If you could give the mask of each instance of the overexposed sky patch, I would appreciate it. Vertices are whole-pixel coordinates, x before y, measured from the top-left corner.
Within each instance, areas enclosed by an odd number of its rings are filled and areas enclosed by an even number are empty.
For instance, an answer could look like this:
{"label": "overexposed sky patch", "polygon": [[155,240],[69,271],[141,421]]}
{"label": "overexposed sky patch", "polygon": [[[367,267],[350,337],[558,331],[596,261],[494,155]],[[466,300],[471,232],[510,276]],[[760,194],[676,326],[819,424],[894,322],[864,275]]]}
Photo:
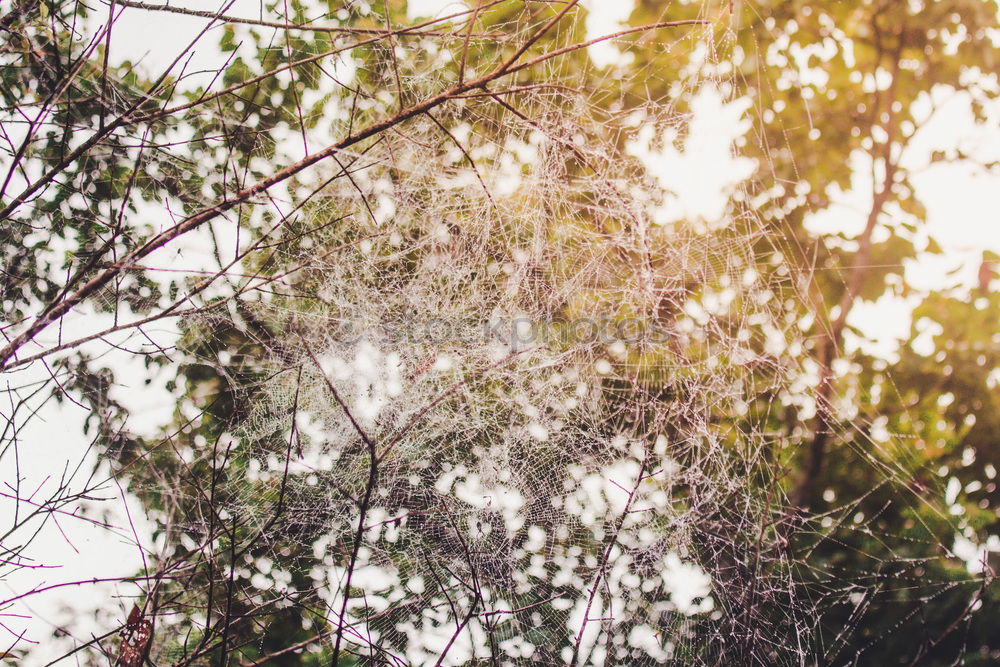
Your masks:
{"label": "overexposed sky patch", "polygon": [[[588,13],[585,21],[586,39],[592,40],[621,30],[634,9],[634,0],[583,0],[582,4]],[[611,40],[606,40],[595,44],[588,47],[588,55],[595,65],[602,68],[611,65],[625,65],[631,63],[634,58],[632,53],[622,53]]]}
{"label": "overexposed sky patch", "polygon": [[[649,124],[640,129],[635,140],[630,141],[626,149],[640,160],[667,194],[655,215],[655,223],[667,224],[683,220],[705,223],[711,229],[723,225],[731,194],[736,186],[752,174],[757,164],[753,159],[738,156],[734,151],[734,142],[750,128],[750,119],[745,115],[751,103],[745,97],[727,102],[718,89],[705,85],[695,96],[691,103],[692,113],[686,133],[682,136],[676,127],[656,128]],[[658,129],[661,136],[654,136]]]}
{"label": "overexposed sky patch", "polygon": [[456,0],[407,0],[407,19],[412,22],[424,19],[438,18],[465,11],[470,8],[467,4]]}

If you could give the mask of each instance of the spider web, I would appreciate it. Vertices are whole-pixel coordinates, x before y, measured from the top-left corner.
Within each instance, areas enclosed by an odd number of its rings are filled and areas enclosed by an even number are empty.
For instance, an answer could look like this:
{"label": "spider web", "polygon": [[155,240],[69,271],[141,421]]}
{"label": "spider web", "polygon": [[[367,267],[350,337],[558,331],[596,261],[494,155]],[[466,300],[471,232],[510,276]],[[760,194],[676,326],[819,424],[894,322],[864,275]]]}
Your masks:
{"label": "spider web", "polygon": [[[555,61],[542,67],[549,86],[505,98],[452,100],[361,151],[337,153],[337,164],[302,177],[270,211],[283,225],[277,239],[241,262],[248,272],[228,305],[184,318],[181,351],[189,364],[210,367],[225,381],[187,394],[178,411],[200,433],[173,450],[185,473],[155,478],[137,474],[132,487],[143,498],[160,498],[167,491],[180,512],[162,532],[192,554],[195,584],[172,594],[172,611],[158,618],[157,635],[190,636],[212,624],[211,594],[223,589],[249,619],[294,618],[312,637],[279,650],[327,658],[338,649],[362,664],[801,664],[842,660],[847,638],[895,585],[919,587],[921,598],[898,617],[897,630],[916,618],[922,605],[975,581],[931,580],[918,573],[928,558],[892,553],[870,556],[870,569],[816,562],[812,554],[846,532],[877,537],[875,521],[855,511],[874,488],[817,517],[790,510],[782,489],[794,460],[794,434],[776,427],[787,409],[808,408],[810,366],[803,361],[800,276],[785,259],[796,250],[755,211],[769,184],[747,181],[731,186],[719,215],[705,219],[675,215],[678,196],[655,171],[656,154],[634,150],[649,127],[668,144],[690,135],[691,115],[659,99],[624,114],[608,111],[595,94],[574,90],[582,75]],[[881,486],[906,489],[912,479],[893,443],[845,439],[881,476]],[[693,50],[689,85],[733,94],[736,80],[705,40]],[[221,385],[234,407],[221,426],[206,416]],[[843,631],[831,634],[819,625],[825,613],[845,608]],[[180,642],[153,641],[165,661],[188,657]],[[347,123],[346,107],[336,108],[331,135]],[[258,235],[265,227],[260,210],[250,213]],[[389,52],[369,55],[383,66],[393,61]],[[418,73],[403,71],[408,85],[420,87]]]}
{"label": "spider web", "polygon": [[[784,351],[796,335],[773,291],[787,276],[757,273],[774,252],[760,219],[736,205],[716,225],[654,224],[665,195],[640,161],[608,149],[610,134],[630,132],[575,95],[560,92],[531,96],[531,121],[508,116],[499,137],[484,141],[469,132],[469,145],[459,151],[436,124],[462,128],[475,108],[409,126],[406,138],[383,142],[354,181],[322,190],[309,214],[313,225],[356,211],[351,224],[327,228],[299,252],[338,248],[329,258],[314,259],[282,290],[246,304],[252,320],[278,332],[257,372],[266,379],[246,397],[250,412],[231,433],[247,475],[232,474],[227,509],[275,544],[245,564],[254,605],[272,596],[318,598],[314,624],[336,617],[346,650],[377,664],[464,664],[478,660],[529,660],[537,664],[711,663],[723,658],[800,663],[815,650],[802,630],[814,621],[814,608],[797,598],[785,545],[785,517],[769,451],[782,439],[760,425],[773,397],[790,379],[794,362]],[[308,580],[280,568],[290,535],[312,547]],[[387,223],[364,214],[358,191],[390,192],[394,213]],[[664,130],[685,120],[668,108],[648,107],[643,121]],[[286,509],[278,522],[261,491],[283,486]],[[487,156],[488,169],[468,167],[467,154]],[[297,263],[301,255],[284,245],[282,266]],[[426,164],[428,146],[445,159]]]}

